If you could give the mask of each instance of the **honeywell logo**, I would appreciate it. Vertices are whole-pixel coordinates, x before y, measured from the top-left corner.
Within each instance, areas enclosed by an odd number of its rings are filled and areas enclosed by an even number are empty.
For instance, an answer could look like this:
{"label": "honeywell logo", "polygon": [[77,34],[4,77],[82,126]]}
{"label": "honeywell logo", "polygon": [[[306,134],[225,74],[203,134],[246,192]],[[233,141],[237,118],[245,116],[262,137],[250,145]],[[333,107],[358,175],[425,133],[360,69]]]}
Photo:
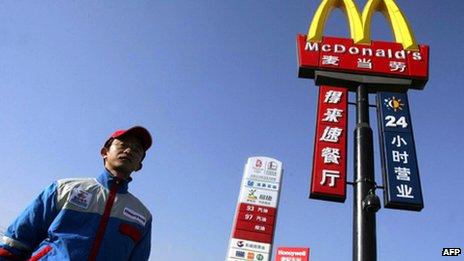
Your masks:
{"label": "honeywell logo", "polygon": [[302,257],[306,256],[306,251],[302,250],[304,251],[292,251],[278,250],[278,255],[295,257]]}
{"label": "honeywell logo", "polygon": [[416,61],[421,61],[422,57],[420,52],[414,51],[399,50],[395,51],[391,49],[376,49],[368,47],[346,46],[342,44],[321,44],[317,42],[307,42],[305,46],[305,51],[312,51],[317,52],[320,50],[323,52],[332,52],[337,54],[343,54],[347,53],[353,55],[357,55],[369,57],[376,57],[402,60],[406,60],[407,55],[412,54],[412,59]]}
{"label": "honeywell logo", "polygon": [[142,215],[138,213],[133,210],[126,207],[125,207],[123,212],[125,216],[137,221],[139,223],[143,225],[147,224],[146,223],[146,218]]}

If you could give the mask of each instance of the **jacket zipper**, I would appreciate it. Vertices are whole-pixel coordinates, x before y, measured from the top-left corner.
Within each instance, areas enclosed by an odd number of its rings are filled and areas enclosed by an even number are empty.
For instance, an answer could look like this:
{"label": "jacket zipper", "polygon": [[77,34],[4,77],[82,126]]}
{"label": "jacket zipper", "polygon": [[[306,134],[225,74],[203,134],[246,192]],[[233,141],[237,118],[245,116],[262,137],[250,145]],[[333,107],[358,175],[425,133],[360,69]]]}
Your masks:
{"label": "jacket zipper", "polygon": [[95,261],[99,251],[99,250],[108,222],[111,211],[115,198],[117,189],[118,189],[121,182],[120,180],[116,179],[115,178],[115,182],[112,185],[109,192],[109,197],[106,203],[103,215],[102,216],[97,230],[96,237],[89,256],[89,261]]}

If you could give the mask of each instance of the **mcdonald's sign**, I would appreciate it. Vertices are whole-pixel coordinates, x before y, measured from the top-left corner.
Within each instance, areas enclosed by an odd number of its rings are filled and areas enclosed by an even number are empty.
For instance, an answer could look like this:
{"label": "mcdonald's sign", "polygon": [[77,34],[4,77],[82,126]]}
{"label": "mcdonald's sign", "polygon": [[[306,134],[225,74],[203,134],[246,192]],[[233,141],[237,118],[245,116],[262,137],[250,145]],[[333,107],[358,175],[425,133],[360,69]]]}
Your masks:
{"label": "mcdonald's sign", "polygon": [[[361,15],[353,0],[322,0],[322,1],[313,18],[307,35],[297,35],[299,78],[315,78],[318,85],[326,84],[330,85],[349,86],[342,80],[348,76],[362,83],[372,83],[377,90],[386,91],[404,91],[409,88],[418,89],[423,89],[428,79],[429,49],[427,45],[417,44],[412,31],[404,15],[396,4],[394,0],[368,0]],[[339,8],[343,10],[348,20],[351,38],[324,37],[323,32],[326,21],[334,8]],[[374,41],[370,40],[370,25],[374,12],[381,12],[390,23],[396,42]],[[324,80],[332,79],[328,82]]]}

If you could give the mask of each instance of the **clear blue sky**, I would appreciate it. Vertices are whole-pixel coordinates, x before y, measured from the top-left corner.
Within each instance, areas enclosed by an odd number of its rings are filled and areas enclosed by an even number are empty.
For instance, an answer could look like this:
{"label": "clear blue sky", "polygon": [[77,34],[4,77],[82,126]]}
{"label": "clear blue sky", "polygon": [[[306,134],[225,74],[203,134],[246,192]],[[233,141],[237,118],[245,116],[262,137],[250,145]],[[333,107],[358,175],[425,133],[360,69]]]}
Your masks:
{"label": "clear blue sky", "polygon": [[[208,0],[174,1],[1,1],[0,6],[0,142],[3,149],[0,189],[0,226],[4,227],[47,185],[60,178],[98,175],[103,168],[98,149],[113,130],[139,124],[150,129],[156,142],[145,160],[144,169],[135,175],[130,190],[142,199],[154,215],[152,260],[217,261],[225,258],[244,165],[249,156],[268,156],[281,160],[285,168],[274,245],[311,247],[311,261],[351,260],[352,242],[352,188],[348,187],[347,201],[343,204],[308,199],[316,116],[317,90],[312,80],[297,78],[295,38],[297,33],[305,33],[319,2],[315,0],[265,1],[252,0],[226,1]],[[464,181],[462,128],[464,111],[463,71],[464,65],[463,0],[415,1],[397,0],[411,24],[418,42],[431,45],[430,79],[424,91],[410,91],[409,95],[425,208],[420,213],[382,209],[377,214],[378,260],[441,260],[442,247],[464,247]],[[337,10],[328,22],[326,35],[347,36],[347,27],[341,12]],[[382,16],[374,17],[374,39],[392,40],[391,32]],[[348,179],[352,181],[352,132],[355,124],[351,115],[349,143]],[[376,146],[376,181],[381,184],[379,150]],[[371,111],[372,126],[376,126],[375,112]],[[366,1],[356,1],[361,7]]]}

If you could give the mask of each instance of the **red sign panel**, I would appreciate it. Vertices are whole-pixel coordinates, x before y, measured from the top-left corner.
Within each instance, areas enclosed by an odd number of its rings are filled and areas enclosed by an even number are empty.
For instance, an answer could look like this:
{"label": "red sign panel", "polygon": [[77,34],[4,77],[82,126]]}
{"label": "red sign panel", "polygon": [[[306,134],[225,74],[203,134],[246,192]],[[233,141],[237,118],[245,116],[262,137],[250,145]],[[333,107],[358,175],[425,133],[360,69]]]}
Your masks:
{"label": "red sign panel", "polygon": [[346,195],[346,172],[347,128],[348,106],[347,108],[348,93],[348,89],[329,86],[320,86],[316,129],[315,146],[313,160],[313,166],[310,197],[313,198],[340,202],[344,202]]}
{"label": "red sign panel", "polygon": [[365,75],[384,76],[407,79],[413,79],[411,88],[422,89],[428,80],[429,48],[427,45],[419,45],[419,51],[410,51],[404,50],[401,44],[397,43],[377,41],[372,41],[370,45],[366,45],[354,44],[353,40],[345,38],[326,37],[320,42],[306,42],[306,35],[298,35],[297,40],[300,77],[314,78],[314,69],[329,71],[360,74]]}
{"label": "red sign panel", "polygon": [[275,218],[274,216],[270,216],[257,214],[253,214],[246,212],[239,212],[238,217],[239,220],[250,221],[252,221],[257,224],[263,224],[272,226],[274,223]]}
{"label": "red sign panel", "polygon": [[252,214],[267,215],[271,216],[275,216],[276,212],[276,209],[271,207],[259,206],[251,204],[244,203],[240,203],[239,210],[241,212],[247,212]]}
{"label": "red sign panel", "polygon": [[275,222],[276,209],[271,207],[260,206],[251,204],[244,203],[240,203],[238,210],[237,218],[235,222],[235,226],[233,232],[233,238],[241,239],[265,243],[271,243],[273,235]]}
{"label": "red sign panel", "polygon": [[272,235],[274,228],[274,226],[267,225],[258,223],[251,221],[237,220],[236,225],[236,229],[246,230],[248,231],[261,233],[268,234]]}
{"label": "red sign panel", "polygon": [[290,247],[280,247],[277,249],[276,260],[277,261],[309,261],[310,248]]}
{"label": "red sign panel", "polygon": [[253,232],[244,230],[235,229],[233,233],[233,238],[240,239],[270,244],[272,243],[272,235],[268,234],[261,233],[257,232]]}

